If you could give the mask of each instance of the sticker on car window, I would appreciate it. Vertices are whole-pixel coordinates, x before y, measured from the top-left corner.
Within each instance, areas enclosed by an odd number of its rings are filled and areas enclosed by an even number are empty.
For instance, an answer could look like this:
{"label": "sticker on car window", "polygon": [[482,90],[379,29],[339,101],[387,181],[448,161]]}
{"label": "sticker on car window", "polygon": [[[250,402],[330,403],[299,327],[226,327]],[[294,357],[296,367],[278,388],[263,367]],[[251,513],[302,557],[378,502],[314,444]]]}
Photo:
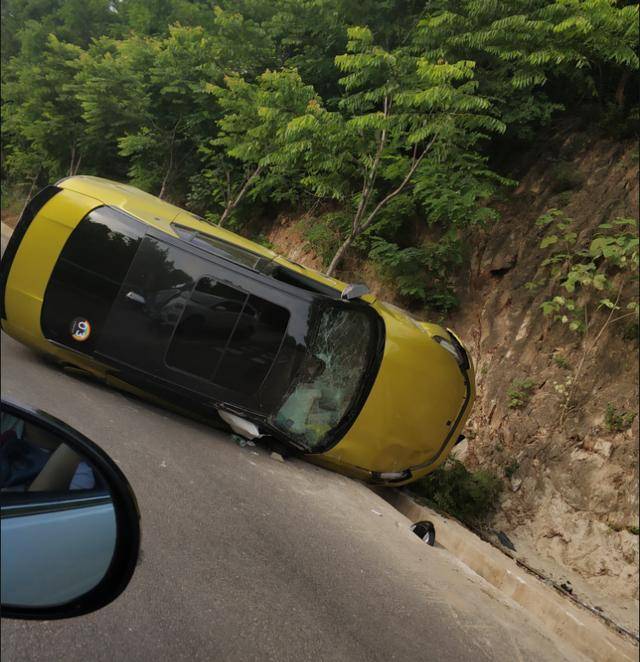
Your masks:
{"label": "sticker on car window", "polygon": [[71,324],[71,335],[73,339],[79,342],[86,341],[89,337],[91,333],[91,326],[90,322],[86,318],[78,317],[73,320]]}

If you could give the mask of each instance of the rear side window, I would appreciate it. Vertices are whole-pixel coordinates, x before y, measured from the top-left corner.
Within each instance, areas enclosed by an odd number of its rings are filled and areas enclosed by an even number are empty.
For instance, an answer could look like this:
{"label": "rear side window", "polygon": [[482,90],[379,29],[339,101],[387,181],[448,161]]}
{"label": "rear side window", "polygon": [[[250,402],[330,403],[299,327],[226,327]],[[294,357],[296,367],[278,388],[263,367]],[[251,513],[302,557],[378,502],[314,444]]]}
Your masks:
{"label": "rear side window", "polygon": [[[200,279],[192,293],[177,293],[175,301],[166,303],[164,313],[169,323],[173,322],[170,315],[182,313],[166,356],[167,365],[207,379],[221,387],[245,394],[252,394],[258,390],[268,373],[278,352],[289,321],[289,313],[286,309],[227,285],[209,277]],[[180,297],[187,297],[188,301],[178,301]]]}
{"label": "rear side window", "polygon": [[46,290],[43,305],[41,322],[44,336],[84,352],[90,352],[94,350],[102,328],[143,236],[145,225],[122,212],[108,207],[99,207],[88,214],[73,231],[63,249],[55,266]]}
{"label": "rear side window", "polygon": [[166,365],[208,379],[212,378],[219,364],[230,336],[246,301],[246,293],[217,282],[210,277],[200,278],[193,292],[177,292],[175,296],[164,305],[160,314],[170,326],[180,319],[166,355]]}

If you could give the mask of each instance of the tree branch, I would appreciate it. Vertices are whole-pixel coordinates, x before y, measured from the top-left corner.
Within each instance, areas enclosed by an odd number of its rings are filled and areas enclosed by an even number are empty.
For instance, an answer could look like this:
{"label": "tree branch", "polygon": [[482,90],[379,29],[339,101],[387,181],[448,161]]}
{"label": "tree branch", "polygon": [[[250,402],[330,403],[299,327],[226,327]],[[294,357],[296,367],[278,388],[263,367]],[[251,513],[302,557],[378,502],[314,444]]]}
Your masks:
{"label": "tree branch", "polygon": [[229,203],[225,209],[218,223],[219,226],[223,226],[222,225],[229,215],[235,208],[238,204],[248,189],[255,178],[259,176],[262,170],[262,166],[258,165],[254,171],[246,177],[244,182],[239,192],[233,202]]}
{"label": "tree branch", "polygon": [[411,166],[405,177],[399,186],[382,199],[367,218],[363,225],[359,228],[359,232],[361,232],[369,226],[381,208],[385,206],[388,202],[401,193],[409,181],[424,157],[430,150],[434,143],[438,135],[434,135],[429,143],[416,159],[417,146],[414,147],[414,155]]}
{"label": "tree branch", "polygon": [[373,163],[369,172],[364,181],[361,197],[352,225],[352,234],[355,235],[358,231],[360,221],[366,210],[374,187],[382,154],[386,144],[387,134],[387,129],[386,122],[390,112],[391,102],[386,94],[383,101],[383,115],[385,120],[385,124],[381,133]]}

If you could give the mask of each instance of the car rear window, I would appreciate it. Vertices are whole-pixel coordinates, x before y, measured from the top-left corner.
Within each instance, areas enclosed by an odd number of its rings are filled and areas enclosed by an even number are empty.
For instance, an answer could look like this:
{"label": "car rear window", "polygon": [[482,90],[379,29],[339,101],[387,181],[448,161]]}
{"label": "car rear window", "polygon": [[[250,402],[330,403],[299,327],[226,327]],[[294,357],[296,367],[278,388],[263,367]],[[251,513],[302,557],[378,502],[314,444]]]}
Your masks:
{"label": "car rear window", "polygon": [[[87,352],[93,351],[105,321],[144,234],[144,225],[123,212],[107,207],[99,207],[90,212],[74,229],[61,252],[48,283],[43,303],[41,322],[45,337],[72,346],[76,349]],[[92,330],[86,341],[76,342],[71,335],[74,320],[89,320]]]}
{"label": "car rear window", "polygon": [[267,375],[280,348],[289,320],[289,313],[286,309],[208,277],[199,280],[191,293],[178,293],[165,304],[161,313],[167,323],[176,322],[171,317],[173,310],[182,312],[165,359],[168,366],[205,378],[224,388],[249,395],[257,391]]}

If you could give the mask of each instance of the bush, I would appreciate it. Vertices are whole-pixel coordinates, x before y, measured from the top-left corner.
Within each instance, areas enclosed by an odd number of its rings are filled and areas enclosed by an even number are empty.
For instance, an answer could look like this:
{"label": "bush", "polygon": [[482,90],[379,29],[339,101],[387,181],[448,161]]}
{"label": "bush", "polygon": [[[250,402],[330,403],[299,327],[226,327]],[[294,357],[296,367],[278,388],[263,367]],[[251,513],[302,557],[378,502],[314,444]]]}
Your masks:
{"label": "bush", "polygon": [[449,459],[444,465],[410,486],[410,490],[417,496],[425,500],[428,504],[454,516],[464,522],[471,523],[484,519],[496,508],[502,485],[501,480],[488,471],[482,470],[471,472],[459,461],[454,459]]}
{"label": "bush", "polygon": [[347,213],[341,212],[329,212],[318,218],[313,218],[303,222],[302,227],[303,234],[309,246],[321,259],[325,265],[329,264],[333,256],[337,251],[341,242],[341,237],[346,233],[349,226],[350,219]]}
{"label": "bush", "polygon": [[635,418],[635,414],[631,412],[620,411],[612,404],[608,402],[605,413],[605,425],[610,432],[622,432],[630,428]]}
{"label": "bush", "polygon": [[440,312],[449,312],[457,307],[458,303],[451,281],[451,274],[463,263],[462,247],[459,241],[450,233],[435,241],[424,242],[421,246],[401,248],[396,244],[377,237],[372,240],[369,257],[380,269],[383,275],[391,281],[400,295],[414,303],[418,302]]}
{"label": "bush", "polygon": [[530,379],[525,379],[521,380],[514,380],[507,394],[508,398],[508,407],[512,409],[520,409],[526,406],[530,399],[532,390],[536,383]]}

